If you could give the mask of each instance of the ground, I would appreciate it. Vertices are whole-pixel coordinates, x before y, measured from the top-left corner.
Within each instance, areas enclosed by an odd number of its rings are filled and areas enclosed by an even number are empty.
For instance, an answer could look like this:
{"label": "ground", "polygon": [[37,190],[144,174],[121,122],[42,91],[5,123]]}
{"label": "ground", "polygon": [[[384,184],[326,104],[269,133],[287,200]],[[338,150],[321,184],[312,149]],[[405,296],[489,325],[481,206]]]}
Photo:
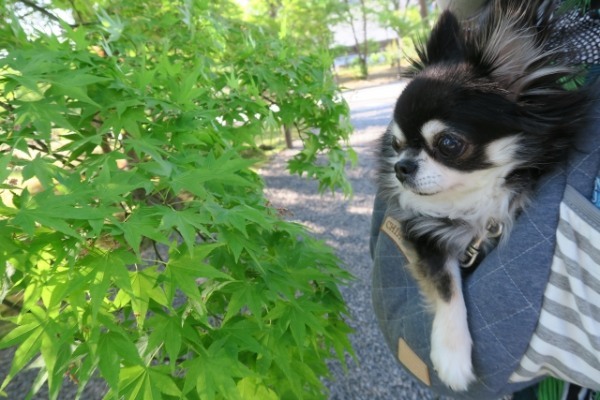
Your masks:
{"label": "ground", "polygon": [[352,69],[338,69],[336,72],[336,80],[343,90],[353,90],[376,86],[394,82],[399,80],[401,71],[398,67],[387,65],[378,65],[369,67],[369,77],[366,79],[358,79],[356,76],[356,71]]}

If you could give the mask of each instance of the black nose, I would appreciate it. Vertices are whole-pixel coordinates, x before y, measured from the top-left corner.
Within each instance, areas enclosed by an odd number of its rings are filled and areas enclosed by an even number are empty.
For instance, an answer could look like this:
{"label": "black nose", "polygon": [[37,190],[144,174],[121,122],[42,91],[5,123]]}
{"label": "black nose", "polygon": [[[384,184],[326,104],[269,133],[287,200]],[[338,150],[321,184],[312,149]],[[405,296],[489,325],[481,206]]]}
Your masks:
{"label": "black nose", "polygon": [[399,179],[407,177],[415,173],[418,168],[418,163],[409,159],[405,159],[398,162],[394,165],[394,170],[395,168],[396,175]]}

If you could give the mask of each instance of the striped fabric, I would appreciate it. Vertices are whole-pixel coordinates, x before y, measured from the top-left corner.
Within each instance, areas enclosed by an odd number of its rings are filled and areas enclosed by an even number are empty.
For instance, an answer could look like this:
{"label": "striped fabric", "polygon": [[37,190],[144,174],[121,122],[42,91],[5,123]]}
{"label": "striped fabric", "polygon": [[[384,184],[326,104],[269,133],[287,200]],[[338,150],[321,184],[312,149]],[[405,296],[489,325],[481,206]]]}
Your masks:
{"label": "striped fabric", "polygon": [[558,227],[556,245],[549,282],[545,290],[543,303],[539,321],[526,352],[517,369],[510,378],[510,382],[524,382],[543,375],[550,375],[596,390],[600,390],[600,210],[568,185],[560,209],[560,219]]}

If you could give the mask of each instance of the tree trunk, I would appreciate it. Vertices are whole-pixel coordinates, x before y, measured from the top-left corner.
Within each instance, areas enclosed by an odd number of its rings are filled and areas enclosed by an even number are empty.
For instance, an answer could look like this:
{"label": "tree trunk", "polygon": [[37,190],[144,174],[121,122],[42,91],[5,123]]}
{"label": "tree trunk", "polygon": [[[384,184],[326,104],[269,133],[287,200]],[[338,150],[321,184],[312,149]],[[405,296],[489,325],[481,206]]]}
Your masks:
{"label": "tree trunk", "polygon": [[367,34],[366,15],[366,11],[364,5],[364,0],[361,0],[361,12],[363,15],[362,22],[363,20],[363,45],[362,47],[358,37],[354,20],[348,0],[345,0],[347,15],[348,13],[348,21],[350,25],[353,35],[355,43],[354,47],[359,58],[359,65],[361,77],[363,79],[368,79],[368,68],[367,63],[368,51]]}
{"label": "tree trunk", "polygon": [[369,53],[367,31],[367,11],[365,3],[365,0],[360,0],[361,6],[362,21],[363,39],[363,48],[361,60],[361,74],[363,75],[363,79],[368,79],[368,57]]}
{"label": "tree trunk", "polygon": [[428,15],[427,1],[425,0],[419,0],[419,2],[420,14],[422,19],[426,19]]}
{"label": "tree trunk", "polygon": [[291,130],[289,126],[290,125],[284,125],[283,128],[286,144],[286,146],[288,149],[292,149],[293,147],[292,137]]}

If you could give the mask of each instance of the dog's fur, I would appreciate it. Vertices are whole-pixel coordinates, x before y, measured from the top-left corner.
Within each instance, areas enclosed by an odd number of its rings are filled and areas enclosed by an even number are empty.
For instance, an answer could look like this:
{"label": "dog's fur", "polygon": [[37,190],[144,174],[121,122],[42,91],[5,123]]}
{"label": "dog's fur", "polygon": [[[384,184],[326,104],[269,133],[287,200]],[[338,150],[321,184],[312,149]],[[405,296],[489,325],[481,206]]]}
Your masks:
{"label": "dog's fur", "polygon": [[[417,280],[434,314],[430,357],[440,379],[454,390],[466,390],[475,377],[471,360],[472,343],[467,323],[467,314],[461,290],[461,262],[469,245],[481,241],[479,259],[509,233],[516,215],[527,204],[539,176],[560,161],[576,131],[580,129],[586,111],[587,95],[584,89],[564,90],[563,81],[573,78],[576,72],[565,60],[565,53],[559,49],[548,49],[547,43],[552,27],[548,13],[541,10],[541,1],[493,0],[473,22],[461,24],[448,10],[443,13],[426,43],[420,47],[412,79],[399,97],[394,112],[394,120],[381,139],[379,181],[380,191],[386,197],[391,215],[402,224],[403,250],[409,262],[408,267]],[[489,224],[503,228],[500,238],[490,238]]]}

